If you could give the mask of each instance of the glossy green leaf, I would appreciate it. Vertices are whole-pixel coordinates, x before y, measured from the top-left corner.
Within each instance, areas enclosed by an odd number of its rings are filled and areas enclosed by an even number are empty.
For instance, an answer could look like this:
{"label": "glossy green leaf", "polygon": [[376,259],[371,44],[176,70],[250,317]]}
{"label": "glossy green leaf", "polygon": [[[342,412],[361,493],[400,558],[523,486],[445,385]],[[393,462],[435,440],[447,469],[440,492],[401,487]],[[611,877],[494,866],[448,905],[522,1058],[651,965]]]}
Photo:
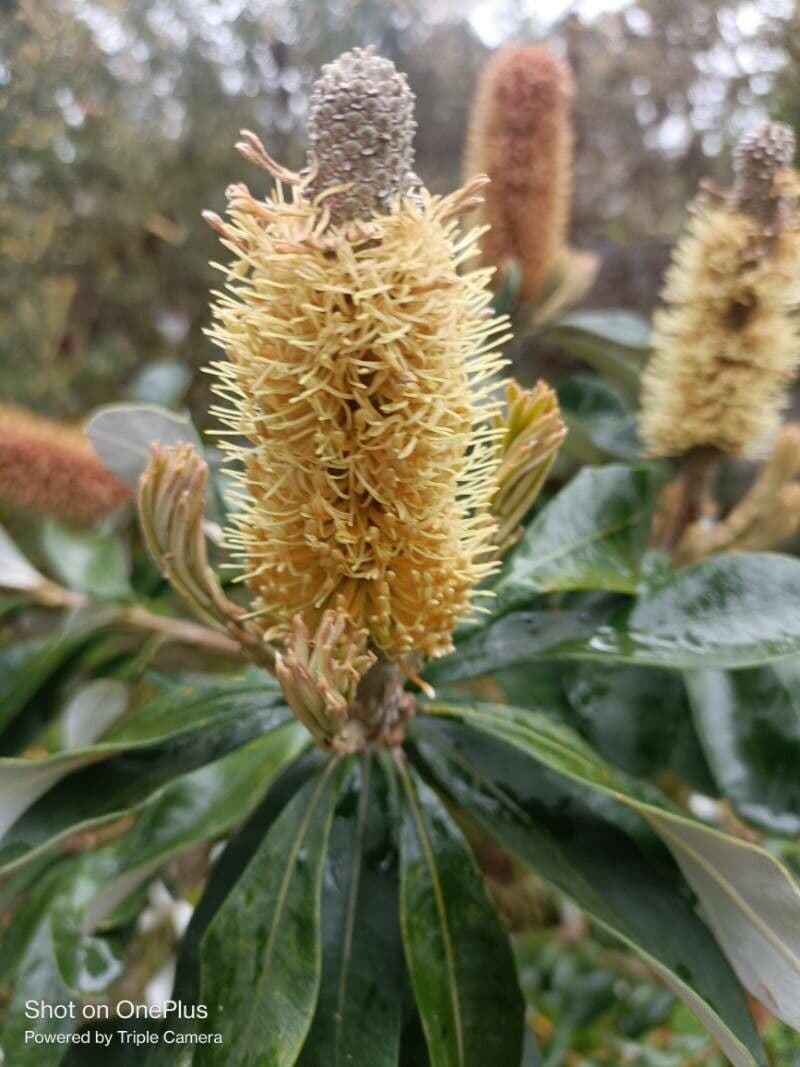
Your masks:
{"label": "glossy green leaf", "polygon": [[403,786],[401,837],[401,921],[407,962],[432,1067],[484,1067],[488,1064],[518,1064],[521,1056],[525,1007],[518,986],[511,948],[467,846],[449,814],[433,791],[405,769],[400,770]]}
{"label": "glossy green leaf", "polygon": [[650,331],[648,322],[631,312],[619,310],[585,310],[565,315],[545,331],[545,340],[561,346],[569,353],[585,361],[602,375],[622,388],[633,398],[638,392],[640,372],[649,347]]}
{"label": "glossy green leaf", "polygon": [[659,794],[632,780],[620,777],[575,738],[559,746],[551,723],[534,718],[531,713],[505,707],[480,706],[463,714],[483,731],[503,739],[547,765],[616,799],[653,825],[675,857],[704,906],[706,918],[746,987],[781,1019],[800,1030],[800,889],[786,869],[766,851],[665,808]]}
{"label": "glossy green leaf", "polygon": [[529,604],[539,593],[556,590],[597,589],[633,594],[637,587],[640,561],[647,545],[651,515],[660,479],[655,468],[611,465],[603,468],[585,468],[536,516],[507,557],[501,575],[493,587],[494,596],[489,605],[491,616],[498,616]]}
{"label": "glossy green leaf", "polygon": [[69,750],[89,746],[105,733],[126,711],[129,701],[128,687],[117,679],[105,678],[95,680],[80,688],[71,698],[61,714],[61,730],[64,748]]}
{"label": "glossy green leaf", "polygon": [[0,650],[0,731],[4,730],[25,707],[28,702],[43,686],[49,682],[65,663],[88,643],[106,621],[105,616],[94,613],[79,612],[68,620],[63,629],[45,637],[18,641]]}
{"label": "glossy green leaf", "polygon": [[298,1067],[347,1067],[364,1062],[372,1067],[397,1067],[400,1041],[403,963],[398,914],[398,862],[394,825],[395,803],[389,778],[377,759],[368,753],[361,762],[360,773],[352,774],[337,807],[330,834],[323,879],[322,914],[323,969],[315,1017],[298,1062]]}
{"label": "glossy green leaf", "polygon": [[768,666],[732,672],[705,670],[687,672],[686,683],[691,700],[698,732],[715,780],[720,790],[734,805],[741,816],[770,832],[791,835],[800,834],[800,662],[790,660]]}
{"label": "glossy green leaf", "polygon": [[[99,993],[121,970],[110,956],[106,968],[97,972],[96,961],[104,943],[90,935],[119,899],[171,857],[198,842],[225,832],[252,811],[279,768],[307,741],[295,723],[284,730],[256,740],[220,760],[173,782],[139,810],[134,825],[125,833],[101,849],[55,867],[27,899],[15,917],[13,937],[4,939],[0,953],[0,974],[19,972],[5,1037],[6,1052],[19,1057],[19,1063],[39,1063],[25,1047],[24,1034],[29,1028],[41,1033],[70,1032],[77,1022],[42,1019],[34,1024],[23,1014],[26,999],[39,999],[43,988],[51,1005],[66,1003],[86,992]],[[58,1062],[64,1047],[48,1061],[43,1057],[41,1062]],[[90,976],[85,967],[90,957],[95,965]]]}
{"label": "glossy green leaf", "polygon": [[44,524],[41,535],[41,548],[50,570],[63,585],[101,600],[116,600],[132,596],[128,578],[129,562],[124,545],[116,536],[83,529],[73,529],[51,519]]}
{"label": "glossy green leaf", "polygon": [[603,765],[577,737],[567,742],[569,732],[520,711],[510,716],[533,724],[507,731],[486,729],[487,708],[481,707],[476,717],[467,711],[462,722],[434,722],[424,717],[414,726],[425,770],[495,838],[539,874],[575,900],[592,919],[639,954],[700,1017],[736,1067],[752,1067],[766,1061],[739,984],[706,926],[699,920],[687,896],[686,886],[669,854],[641,816],[627,804],[628,797],[616,790],[622,779]]}
{"label": "glossy green leaf", "polygon": [[0,870],[10,870],[64,839],[66,835],[124,816],[169,780],[217,758],[291,719],[289,711],[278,702],[279,695],[252,683],[192,693],[178,690],[140,709],[112,731],[96,746],[41,761],[9,760],[0,762],[0,783],[4,772],[9,796],[31,789],[42,775],[60,776],[65,766],[74,771],[37,800],[7,832],[0,846]]}
{"label": "glossy green leaf", "polygon": [[[647,667],[606,666],[593,662],[559,664],[562,682],[572,713],[573,724],[602,757],[630,774],[653,778],[670,771],[702,792],[713,793],[715,787],[696,734],[683,678],[679,672]],[[520,702],[510,698],[509,703],[520,706]],[[526,701],[522,706],[535,706]],[[527,669],[535,671],[535,663]]]}
{"label": "glossy green leaf", "polygon": [[201,946],[201,1002],[209,1006],[209,1018],[202,1023],[208,1033],[221,1033],[223,1044],[199,1045],[195,1057],[196,1067],[291,1067],[295,1062],[312,1023],[321,976],[320,895],[327,840],[346,763],[332,760],[282,811],[236,885],[210,923]]}
{"label": "glossy green leaf", "polygon": [[660,585],[648,589],[631,604],[605,600],[580,610],[521,612],[505,616],[483,630],[467,635],[450,656],[431,665],[424,676],[434,685],[463,680],[536,658],[579,659],[683,669],[700,668],[746,668],[800,656],[800,560],[773,553],[719,555],[677,572]]}
{"label": "glossy green leaf", "polygon": [[595,375],[578,374],[570,377],[557,387],[562,416],[568,428],[568,435],[562,447],[566,453],[588,463],[597,464],[613,460],[636,461],[641,457],[642,447],[637,435],[637,423],[636,414],[623,394],[606,381]]}

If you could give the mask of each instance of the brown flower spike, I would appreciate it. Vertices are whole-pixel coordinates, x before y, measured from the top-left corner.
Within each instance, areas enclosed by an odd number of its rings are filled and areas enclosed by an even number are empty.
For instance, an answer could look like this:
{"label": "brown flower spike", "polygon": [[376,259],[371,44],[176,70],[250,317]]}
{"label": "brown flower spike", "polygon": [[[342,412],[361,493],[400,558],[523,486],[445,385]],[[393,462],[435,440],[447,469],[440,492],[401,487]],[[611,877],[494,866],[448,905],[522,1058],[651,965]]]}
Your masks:
{"label": "brown flower spike", "polygon": [[502,269],[515,260],[521,269],[520,298],[535,303],[542,299],[552,275],[563,267],[567,254],[567,233],[571,203],[573,137],[569,114],[573,93],[572,76],[566,64],[548,48],[540,45],[508,46],[498,50],[484,69],[473,102],[465,163],[466,176],[486,173],[491,180],[478,220],[492,228],[481,238],[483,262]]}

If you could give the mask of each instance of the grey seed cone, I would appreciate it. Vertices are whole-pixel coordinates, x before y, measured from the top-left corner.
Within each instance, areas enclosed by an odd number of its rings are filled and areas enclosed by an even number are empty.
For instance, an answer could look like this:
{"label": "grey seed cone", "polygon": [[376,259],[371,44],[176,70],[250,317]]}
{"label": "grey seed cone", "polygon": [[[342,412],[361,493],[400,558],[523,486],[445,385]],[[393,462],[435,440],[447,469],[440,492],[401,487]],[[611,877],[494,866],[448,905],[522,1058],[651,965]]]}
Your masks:
{"label": "grey seed cone", "polygon": [[392,61],[357,47],[324,66],[312,89],[308,125],[309,150],[317,160],[318,172],[307,192],[309,198],[335,186],[352,183],[350,189],[326,199],[333,221],[338,223],[367,218],[374,212],[385,212],[397,196],[412,192],[420,183],[413,173],[413,139],[416,128],[414,117],[414,97],[403,74],[398,73]]}
{"label": "grey seed cone", "polygon": [[792,163],[795,152],[795,136],[793,130],[783,123],[767,122],[760,127],[743,135],[734,152],[734,193],[738,207],[763,223],[772,222],[777,205],[773,185],[778,172]]}

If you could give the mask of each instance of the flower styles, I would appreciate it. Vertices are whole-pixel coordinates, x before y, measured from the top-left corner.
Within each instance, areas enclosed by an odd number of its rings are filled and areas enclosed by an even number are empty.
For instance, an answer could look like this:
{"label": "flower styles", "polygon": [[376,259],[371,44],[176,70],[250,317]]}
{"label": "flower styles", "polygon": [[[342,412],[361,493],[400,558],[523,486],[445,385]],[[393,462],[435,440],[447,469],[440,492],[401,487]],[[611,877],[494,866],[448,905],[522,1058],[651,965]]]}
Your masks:
{"label": "flower styles", "polygon": [[800,303],[800,232],[795,177],[787,168],[793,152],[793,139],[785,127],[769,124],[741,141],[735,157],[736,181],[733,193],[716,203],[705,199],[696,206],[691,226],[676,248],[664,291],[665,308],[655,316],[652,359],[642,380],[641,432],[650,456],[679,455],[698,448],[710,448],[732,455],[752,455],[767,447],[779,428],[785,391],[800,362],[800,331],[794,314]]}
{"label": "flower styles", "polygon": [[[364,631],[381,656],[398,661],[447,653],[456,622],[468,612],[474,587],[495,567],[488,552],[497,527],[491,511],[499,462],[496,379],[503,362],[496,350],[507,325],[488,314],[490,270],[460,271],[476,250],[476,233],[460,234],[457,217],[476,204],[483,178],[442,199],[398,182],[388,204],[383,181],[392,159],[392,140],[382,144],[383,167],[355,177],[353,188],[320,187],[319,175],[327,173],[326,142],[318,136],[308,172],[293,175],[273,162],[253,134],[246,134],[240,149],[276,178],[276,189],[262,202],[240,184],[228,190],[228,221],[209,217],[235,259],[226,269],[226,291],[217,295],[211,336],[228,357],[212,366],[224,404],[217,412],[236,439],[224,444],[229,456],[241,464],[241,507],[226,538],[243,565],[245,580],[255,595],[253,617],[269,636],[285,640],[299,614],[313,633],[329,609],[346,615],[354,631]],[[324,72],[325,89],[313,98],[342,114],[353,107],[353,93],[370,79],[351,75],[371,57],[345,55]],[[396,175],[408,173],[407,119],[399,124]],[[358,192],[359,183],[376,188],[348,204],[341,198]],[[378,208],[367,217],[365,206],[374,191]],[[381,79],[391,76],[382,59]]]}

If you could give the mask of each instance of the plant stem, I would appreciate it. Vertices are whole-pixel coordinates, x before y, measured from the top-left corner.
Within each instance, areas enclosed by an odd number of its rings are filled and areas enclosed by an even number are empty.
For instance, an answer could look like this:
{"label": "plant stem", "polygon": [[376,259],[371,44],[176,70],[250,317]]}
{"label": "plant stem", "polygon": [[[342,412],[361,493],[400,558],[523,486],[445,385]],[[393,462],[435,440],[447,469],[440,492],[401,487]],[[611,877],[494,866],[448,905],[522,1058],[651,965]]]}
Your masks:
{"label": "plant stem", "polygon": [[187,620],[177,619],[173,617],[160,615],[138,605],[122,608],[119,617],[120,622],[138,628],[161,634],[194,646],[198,646],[238,658],[243,658],[244,654],[240,644],[226,635]]}

